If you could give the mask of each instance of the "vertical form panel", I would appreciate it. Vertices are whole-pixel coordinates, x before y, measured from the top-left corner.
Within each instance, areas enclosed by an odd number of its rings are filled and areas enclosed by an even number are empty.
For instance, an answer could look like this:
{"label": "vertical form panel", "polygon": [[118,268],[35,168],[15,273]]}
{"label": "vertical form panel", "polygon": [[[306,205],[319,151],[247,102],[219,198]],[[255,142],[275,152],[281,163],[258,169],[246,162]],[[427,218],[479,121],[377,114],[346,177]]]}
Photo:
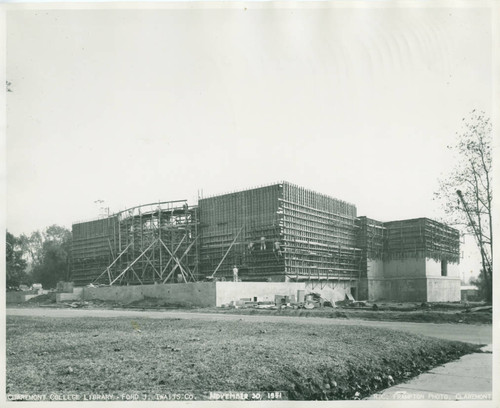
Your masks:
{"label": "vertical form panel", "polygon": [[[279,239],[278,211],[278,189],[275,185],[203,199],[199,201],[200,221],[200,236],[202,241],[200,249],[201,269],[206,276],[210,276],[222,261],[221,266],[214,277],[230,279],[232,275],[232,267],[235,263],[240,271],[240,278],[247,280],[259,280],[271,276],[283,274],[284,261],[275,257],[272,244]],[[214,218],[208,210],[212,206],[217,206],[224,209]],[[261,236],[265,239],[265,245],[261,248]]]}

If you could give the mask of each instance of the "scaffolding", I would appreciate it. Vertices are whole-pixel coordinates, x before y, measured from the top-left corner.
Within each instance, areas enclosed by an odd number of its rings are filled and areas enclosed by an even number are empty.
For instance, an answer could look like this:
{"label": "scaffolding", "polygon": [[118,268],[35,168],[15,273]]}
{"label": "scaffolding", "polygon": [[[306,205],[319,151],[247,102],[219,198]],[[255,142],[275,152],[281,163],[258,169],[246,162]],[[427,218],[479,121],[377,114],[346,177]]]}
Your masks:
{"label": "scaffolding", "polygon": [[454,263],[459,263],[460,253],[460,238],[459,231],[442,223],[426,218],[413,219],[387,222],[384,225],[386,232],[384,254],[384,259],[399,259],[424,257],[440,261],[446,261]]}
{"label": "scaffolding", "polygon": [[198,208],[200,220],[200,267],[203,275],[221,279],[229,279],[232,275],[232,270],[235,265],[239,268],[239,277],[246,280],[262,280],[277,275],[283,275],[284,267],[283,257],[276,250],[275,244],[280,241],[280,231],[278,211],[278,200],[280,193],[279,185],[273,185],[216,196],[199,200]]}
{"label": "scaffolding", "polygon": [[357,232],[355,223],[356,217],[356,207],[349,203],[288,183],[283,183],[280,209],[282,214],[283,240],[285,251],[287,255],[285,262],[285,272],[289,278],[296,281],[315,279],[322,280],[347,279],[351,280],[358,277],[360,265],[360,251],[356,245]]}
{"label": "scaffolding", "polygon": [[240,277],[244,280],[303,280],[354,279],[358,277],[360,264],[360,251],[356,246],[356,209],[354,205],[286,182],[199,200],[200,234],[200,265],[204,274],[209,275],[216,269],[218,278],[225,279],[230,278],[234,264],[238,267]]}
{"label": "scaffolding", "polygon": [[382,222],[362,216],[357,218],[356,224],[358,228],[357,241],[357,245],[361,251],[361,265],[360,263],[361,272],[360,277],[365,278],[367,277],[368,269],[368,260],[379,260],[383,259],[385,251],[387,229]]}
{"label": "scaffolding", "polygon": [[427,218],[387,222],[383,223],[366,217],[357,217],[355,205],[285,182],[276,184],[200,199],[197,206],[188,206],[186,200],[171,201],[137,206],[105,218],[73,225],[72,278],[76,285],[95,283],[112,285],[178,282],[189,282],[210,278],[221,280],[232,279],[234,266],[238,267],[240,280],[249,281],[335,281],[358,280],[367,276],[368,260],[385,260],[423,257],[459,263],[459,231]]}
{"label": "scaffolding", "polygon": [[359,229],[357,245],[362,250],[361,277],[367,277],[367,260],[387,260],[417,258],[428,258],[440,261],[446,261],[458,264],[460,252],[459,231],[446,225],[427,218],[422,218],[394,221],[384,223],[365,217],[358,217],[357,224]]}
{"label": "scaffolding", "polygon": [[136,206],[107,218],[73,225],[72,272],[72,280],[78,285],[91,283],[104,284],[142,284],[198,281],[198,225],[196,207],[189,207],[185,200],[180,200]]}

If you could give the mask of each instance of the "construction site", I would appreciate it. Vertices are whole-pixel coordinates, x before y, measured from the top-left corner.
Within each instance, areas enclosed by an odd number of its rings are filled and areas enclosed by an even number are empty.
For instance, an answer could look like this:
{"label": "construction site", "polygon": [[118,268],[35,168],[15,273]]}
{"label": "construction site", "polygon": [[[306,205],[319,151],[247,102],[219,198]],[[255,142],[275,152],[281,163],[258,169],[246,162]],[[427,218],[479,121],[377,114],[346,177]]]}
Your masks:
{"label": "construction site", "polygon": [[189,205],[185,199],[141,205],[95,220],[73,224],[71,278],[76,287],[83,287],[88,299],[163,297],[176,303],[215,306],[244,301],[273,301],[277,295],[299,302],[307,292],[314,292],[333,302],[345,299],[432,302],[460,301],[460,276],[458,268],[460,253],[460,238],[458,230],[427,218],[382,222],[358,215],[356,205],[286,182],[280,182],[272,185],[199,199],[197,205]]}

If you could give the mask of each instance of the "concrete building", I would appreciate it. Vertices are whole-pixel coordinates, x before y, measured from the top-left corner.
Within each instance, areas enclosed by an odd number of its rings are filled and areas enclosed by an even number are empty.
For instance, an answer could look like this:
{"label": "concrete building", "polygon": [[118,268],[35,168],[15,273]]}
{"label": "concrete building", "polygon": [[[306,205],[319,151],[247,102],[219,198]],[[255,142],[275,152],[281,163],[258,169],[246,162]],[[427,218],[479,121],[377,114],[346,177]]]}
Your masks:
{"label": "concrete building", "polygon": [[363,271],[360,283],[363,297],[370,300],[415,301],[439,302],[460,301],[459,244],[459,232],[455,229],[427,218],[423,218],[395,221],[383,223],[363,217],[358,218],[360,228],[359,237],[359,244],[363,251]]}

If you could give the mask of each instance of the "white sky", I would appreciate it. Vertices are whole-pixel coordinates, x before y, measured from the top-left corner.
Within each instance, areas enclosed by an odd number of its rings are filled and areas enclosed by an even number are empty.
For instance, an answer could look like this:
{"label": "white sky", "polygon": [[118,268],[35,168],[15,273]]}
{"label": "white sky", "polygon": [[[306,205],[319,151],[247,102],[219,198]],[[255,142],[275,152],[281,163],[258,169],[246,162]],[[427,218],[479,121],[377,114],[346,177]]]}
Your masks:
{"label": "white sky", "polygon": [[446,146],[452,144],[462,118],[475,108],[492,115],[492,47],[491,10],[487,8],[344,8],[325,5],[281,8],[271,4],[226,4],[225,8],[190,8],[186,6],[156,10],[8,10],[7,15],[7,76],[13,92],[7,94],[7,229],[17,236],[55,223],[69,227],[75,221],[98,217],[100,211],[94,200],[103,199],[112,212],[148,202],[185,199],[194,204],[200,188],[206,196],[286,180],[356,204],[359,214],[384,221],[424,216],[436,218],[441,212],[432,198],[440,175],[453,167]]}

